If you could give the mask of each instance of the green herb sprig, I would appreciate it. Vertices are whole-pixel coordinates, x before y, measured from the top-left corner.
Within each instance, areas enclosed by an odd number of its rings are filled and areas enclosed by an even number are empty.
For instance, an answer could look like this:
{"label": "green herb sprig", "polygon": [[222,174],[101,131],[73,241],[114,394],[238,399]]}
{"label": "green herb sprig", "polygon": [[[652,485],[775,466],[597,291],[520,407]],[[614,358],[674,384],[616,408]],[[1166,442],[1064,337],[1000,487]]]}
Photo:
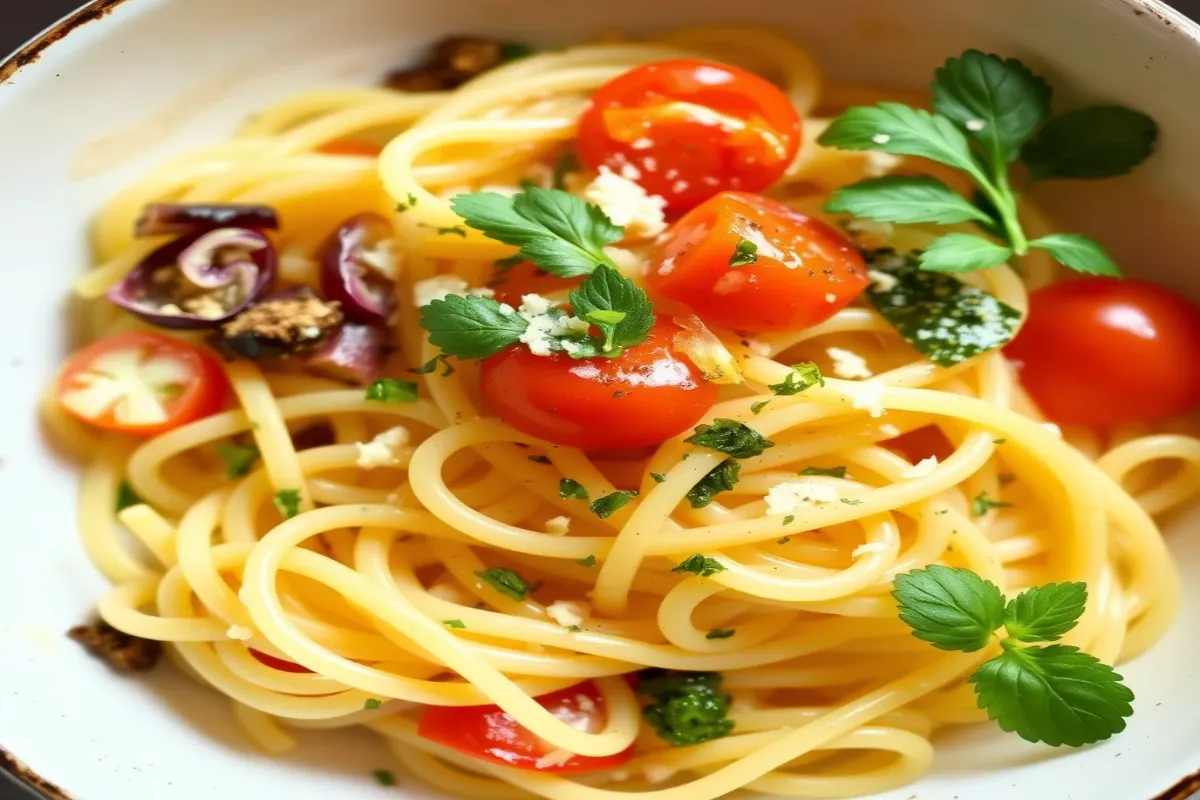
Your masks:
{"label": "green herb sprig", "polygon": [[[641,671],[637,691],[654,701],[643,707],[643,717],[664,741],[675,747],[692,745],[724,737],[734,729],[734,722],[729,717],[730,697],[719,690],[724,676],[715,672],[671,672],[650,669]],[[713,631],[706,637],[711,639],[724,638],[725,631]]]}

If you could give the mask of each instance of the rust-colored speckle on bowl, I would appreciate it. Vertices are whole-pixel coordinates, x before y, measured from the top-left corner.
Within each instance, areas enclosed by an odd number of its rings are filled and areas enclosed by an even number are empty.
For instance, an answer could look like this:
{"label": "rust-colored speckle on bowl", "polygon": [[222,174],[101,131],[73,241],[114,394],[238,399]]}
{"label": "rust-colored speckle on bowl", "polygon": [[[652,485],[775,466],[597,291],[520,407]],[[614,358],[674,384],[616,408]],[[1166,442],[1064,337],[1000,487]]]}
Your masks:
{"label": "rust-colored speckle on bowl", "polygon": [[71,796],[64,790],[32,771],[10,753],[0,747],[0,770],[8,773],[14,777],[17,781],[39,793],[49,800],[74,800]]}
{"label": "rust-colored speckle on bowl", "polygon": [[37,61],[45,49],[64,38],[70,33],[88,23],[105,17],[126,0],[95,0],[58,23],[53,27],[18,51],[10,58],[0,65],[0,83],[8,81],[22,68]]}

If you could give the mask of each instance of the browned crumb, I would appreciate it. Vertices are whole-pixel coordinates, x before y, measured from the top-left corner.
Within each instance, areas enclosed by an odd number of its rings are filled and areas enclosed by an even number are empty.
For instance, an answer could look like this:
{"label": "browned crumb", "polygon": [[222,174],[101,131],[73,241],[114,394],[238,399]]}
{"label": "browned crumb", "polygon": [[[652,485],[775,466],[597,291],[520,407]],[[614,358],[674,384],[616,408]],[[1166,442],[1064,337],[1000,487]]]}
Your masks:
{"label": "browned crumb", "polygon": [[230,354],[252,358],[278,358],[305,352],[317,345],[338,329],[344,323],[344,315],[338,302],[322,301],[308,287],[268,299],[249,308],[221,327],[221,345]]}
{"label": "browned crumb", "polygon": [[100,619],[92,623],[73,627],[67,632],[70,638],[84,645],[90,653],[105,660],[111,667],[120,672],[129,672],[148,671],[158,663],[162,654],[162,646],[160,642],[136,637],[118,630]]}
{"label": "browned crumb", "polygon": [[438,42],[425,62],[414,67],[395,71],[385,78],[385,85],[398,91],[423,92],[453,89],[470,79],[499,65],[503,60],[504,54],[502,42],[482,38],[465,36],[452,36]]}

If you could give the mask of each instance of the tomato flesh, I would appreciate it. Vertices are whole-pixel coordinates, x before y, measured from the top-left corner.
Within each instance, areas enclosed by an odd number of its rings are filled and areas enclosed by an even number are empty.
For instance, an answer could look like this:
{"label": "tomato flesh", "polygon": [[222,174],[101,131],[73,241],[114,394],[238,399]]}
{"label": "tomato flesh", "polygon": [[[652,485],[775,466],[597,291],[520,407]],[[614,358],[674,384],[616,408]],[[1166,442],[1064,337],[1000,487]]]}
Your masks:
{"label": "tomato flesh", "polygon": [[216,413],[226,405],[231,394],[231,388],[221,363],[212,352],[181,340],[153,333],[127,333],[114,335],[95,342],[77,353],[69,360],[59,380],[57,398],[66,411],[92,425],[131,434],[150,435],[161,433]]}
{"label": "tomato flesh", "polygon": [[[617,768],[629,760],[633,747],[611,756],[591,757],[575,755],[561,763],[545,763],[540,761],[556,749],[552,745],[536,736],[496,705],[464,707],[427,706],[419,721],[418,732],[421,737],[479,759],[515,768],[556,774],[576,774]],[[559,719],[576,729],[597,732],[603,729],[606,717],[604,698],[592,681],[587,682],[537,698],[537,702]]]}
{"label": "tomato flesh", "polygon": [[515,308],[521,305],[523,295],[530,294],[546,295],[571,289],[577,287],[582,281],[582,277],[564,278],[542,270],[529,261],[523,261],[508,269],[497,272],[487,286],[495,291],[494,298],[499,302],[509,304]]}
{"label": "tomato flesh", "polygon": [[674,351],[673,338],[681,329],[671,321],[660,316],[645,342],[628,348],[617,358],[572,359],[562,352],[538,357],[523,346],[513,346],[483,361],[481,375],[484,397],[501,418],[520,431],[558,444],[589,449],[621,449],[660,443],[692,427],[716,401],[719,387],[705,381],[696,367],[684,356]]}
{"label": "tomato flesh", "polygon": [[[646,286],[653,292],[691,307],[707,324],[751,332],[799,330],[819,324],[853,301],[869,284],[866,267],[859,252],[848,239],[827,224],[796,211],[778,201],[743,193],[727,192],[714,197],[682,217],[670,228],[650,265]],[[753,263],[731,266],[742,242],[754,243]]]}
{"label": "tomato flesh", "polygon": [[300,674],[303,673],[311,673],[312,671],[305,667],[297,663],[278,658],[249,647],[250,654],[261,663],[267,666],[284,672]]}
{"label": "tomato flesh", "polygon": [[690,58],[653,63],[634,68],[597,89],[580,120],[578,147],[581,161],[594,171],[603,165],[638,182],[649,194],[665,197],[669,209],[687,210],[722,190],[761,191],[777,181],[796,157],[801,141],[802,120],[784,92],[760,76],[729,66]]}
{"label": "tomato flesh", "polygon": [[1200,364],[1195,351],[1200,342],[1200,307],[1163,287],[1141,281],[1094,277],[1050,285],[1031,294],[1029,317],[1018,336],[1005,349],[1006,356],[1018,366],[1021,383],[1048,418],[1058,423],[1098,426],[1151,422],[1185,412],[1200,404]]}

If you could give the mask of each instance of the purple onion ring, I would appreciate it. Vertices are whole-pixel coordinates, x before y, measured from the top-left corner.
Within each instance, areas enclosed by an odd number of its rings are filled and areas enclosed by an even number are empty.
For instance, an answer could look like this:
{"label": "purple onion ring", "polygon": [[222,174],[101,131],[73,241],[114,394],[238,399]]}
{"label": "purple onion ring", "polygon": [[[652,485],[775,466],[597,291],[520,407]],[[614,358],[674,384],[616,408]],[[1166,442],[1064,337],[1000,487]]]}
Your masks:
{"label": "purple onion ring", "polygon": [[339,301],[345,314],[350,320],[368,325],[386,326],[396,307],[394,275],[396,255],[392,249],[395,233],[390,223],[380,215],[369,213],[352,217],[340,226],[321,249],[321,289],[326,299]]}

